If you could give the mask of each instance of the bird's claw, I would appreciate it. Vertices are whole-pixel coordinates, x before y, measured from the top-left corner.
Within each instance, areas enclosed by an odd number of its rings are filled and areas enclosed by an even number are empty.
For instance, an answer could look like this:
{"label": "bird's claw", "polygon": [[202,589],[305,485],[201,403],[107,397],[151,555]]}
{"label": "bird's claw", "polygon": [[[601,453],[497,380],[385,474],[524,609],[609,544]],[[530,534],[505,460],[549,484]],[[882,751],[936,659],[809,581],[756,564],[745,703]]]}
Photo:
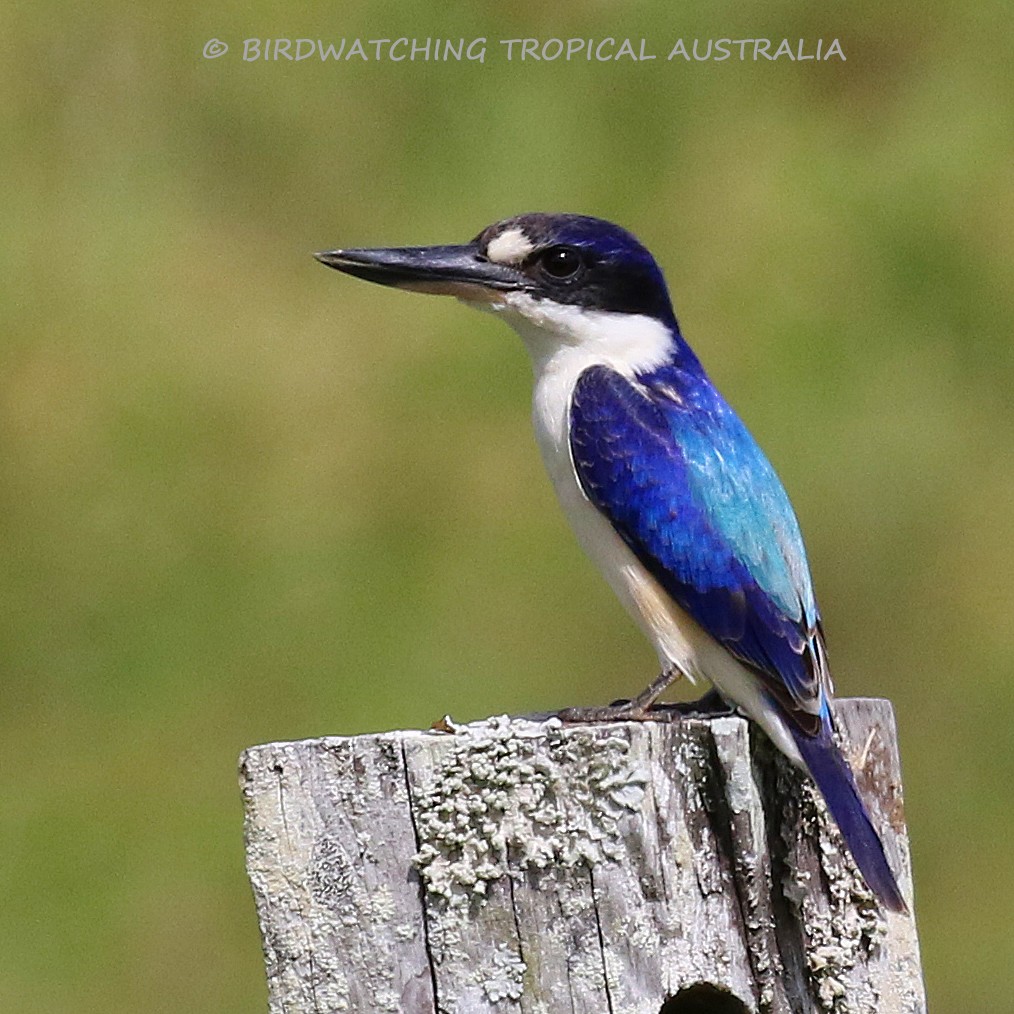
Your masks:
{"label": "bird's claw", "polygon": [[562,722],[570,724],[630,721],[673,722],[688,718],[716,717],[733,714],[736,709],[712,689],[697,701],[666,703],[653,703],[646,705],[636,700],[620,699],[605,707],[573,707],[564,709],[556,714]]}
{"label": "bird's claw", "polygon": [[577,724],[611,722],[637,721],[641,722],[652,721],[665,722],[679,720],[682,716],[670,707],[654,705],[646,707],[639,705],[636,701],[622,700],[607,706],[572,707],[563,709],[557,713],[557,717],[566,724]]}

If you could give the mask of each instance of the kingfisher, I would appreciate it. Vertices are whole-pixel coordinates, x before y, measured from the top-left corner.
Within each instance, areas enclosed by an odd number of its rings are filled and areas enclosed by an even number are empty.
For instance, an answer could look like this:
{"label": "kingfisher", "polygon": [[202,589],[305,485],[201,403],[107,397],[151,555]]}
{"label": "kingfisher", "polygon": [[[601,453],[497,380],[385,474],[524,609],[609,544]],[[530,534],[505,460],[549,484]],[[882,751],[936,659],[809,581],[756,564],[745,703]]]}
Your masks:
{"label": "kingfisher", "polygon": [[709,681],[713,689],[703,700],[737,709],[756,722],[794,765],[810,773],[867,884],[886,909],[906,913],[906,904],[845,756],[836,742],[831,679],[821,621],[799,524],[784,488],[761,448],[711,380],[681,332],[665,278],[652,255],[629,231],[602,219],[577,214],[529,213],[499,221],[461,245],[339,249],[314,254],[321,263],[367,281],[418,292],[449,295],[499,316],[521,336],[534,370],[533,419],[537,442],[557,496],[581,544],[654,647],[662,672],[639,696],[610,707],[562,711],[563,720],[652,719],[659,713],[658,698],[678,676]]}

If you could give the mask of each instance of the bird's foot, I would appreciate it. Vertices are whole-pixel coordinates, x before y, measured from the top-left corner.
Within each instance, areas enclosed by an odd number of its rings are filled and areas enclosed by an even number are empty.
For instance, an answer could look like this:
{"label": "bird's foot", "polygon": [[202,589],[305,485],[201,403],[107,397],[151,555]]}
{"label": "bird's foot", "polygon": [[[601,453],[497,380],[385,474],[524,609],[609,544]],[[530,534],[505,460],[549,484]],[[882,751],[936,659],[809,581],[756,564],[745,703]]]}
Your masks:
{"label": "bird's foot", "polygon": [[621,699],[608,706],[569,707],[559,711],[556,716],[563,722],[569,724],[633,721],[668,721],[677,720],[680,716],[654,705],[645,706],[635,701]]}
{"label": "bird's foot", "polygon": [[672,721],[672,716],[653,708],[655,701],[678,676],[680,672],[674,667],[670,667],[665,670],[633,700],[620,700],[607,707],[582,707],[565,709],[557,714],[561,721],[573,723],[624,721]]}
{"label": "bird's foot", "polygon": [[683,718],[707,718],[728,716],[734,714],[736,710],[735,705],[731,704],[716,690],[712,689],[697,700],[667,704],[655,705],[658,707],[677,710]]}
{"label": "bird's foot", "polygon": [[628,721],[651,721],[666,722],[679,721],[686,718],[716,717],[733,714],[735,710],[717,691],[711,690],[697,701],[666,703],[644,702],[638,699],[632,700],[621,699],[605,707],[572,707],[561,710],[556,716],[563,722],[570,724]]}

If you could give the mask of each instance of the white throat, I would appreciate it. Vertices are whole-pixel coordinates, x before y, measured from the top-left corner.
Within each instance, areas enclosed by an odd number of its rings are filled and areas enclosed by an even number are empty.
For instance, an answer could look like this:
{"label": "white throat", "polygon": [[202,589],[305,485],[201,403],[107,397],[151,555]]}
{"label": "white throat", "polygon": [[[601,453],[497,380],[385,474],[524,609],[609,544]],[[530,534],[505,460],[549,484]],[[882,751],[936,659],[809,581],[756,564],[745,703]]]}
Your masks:
{"label": "white throat", "polygon": [[485,308],[499,315],[520,335],[531,357],[535,383],[533,412],[536,434],[545,457],[550,447],[557,453],[567,447],[567,416],[574,386],[582,372],[593,365],[604,365],[629,378],[664,365],[671,358],[673,339],[668,327],[648,316],[605,311],[535,299],[526,294],[511,292]]}
{"label": "white throat", "polygon": [[559,355],[576,355],[585,359],[587,364],[604,363],[627,375],[655,368],[666,362],[672,351],[672,335],[663,324],[649,316],[592,309],[535,298],[523,293],[510,292],[487,308],[501,316],[522,338],[531,356],[536,375],[544,364]]}

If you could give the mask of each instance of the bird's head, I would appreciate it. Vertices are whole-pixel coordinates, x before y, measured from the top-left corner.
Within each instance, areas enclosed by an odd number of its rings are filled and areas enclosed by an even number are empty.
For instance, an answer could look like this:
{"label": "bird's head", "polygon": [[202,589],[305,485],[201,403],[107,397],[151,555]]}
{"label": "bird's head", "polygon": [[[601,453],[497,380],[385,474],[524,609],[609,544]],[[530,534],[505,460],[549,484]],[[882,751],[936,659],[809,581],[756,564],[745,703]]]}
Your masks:
{"label": "bird's head", "polygon": [[509,218],[487,227],[470,242],[463,245],[332,250],[314,255],[325,265],[366,280],[413,291],[449,295],[501,314],[526,338],[548,337],[557,343],[578,344],[601,331],[605,323],[622,324],[647,317],[646,326],[677,330],[672,305],[663,275],[651,254],[631,233],[607,221],[575,214],[530,213]]}

